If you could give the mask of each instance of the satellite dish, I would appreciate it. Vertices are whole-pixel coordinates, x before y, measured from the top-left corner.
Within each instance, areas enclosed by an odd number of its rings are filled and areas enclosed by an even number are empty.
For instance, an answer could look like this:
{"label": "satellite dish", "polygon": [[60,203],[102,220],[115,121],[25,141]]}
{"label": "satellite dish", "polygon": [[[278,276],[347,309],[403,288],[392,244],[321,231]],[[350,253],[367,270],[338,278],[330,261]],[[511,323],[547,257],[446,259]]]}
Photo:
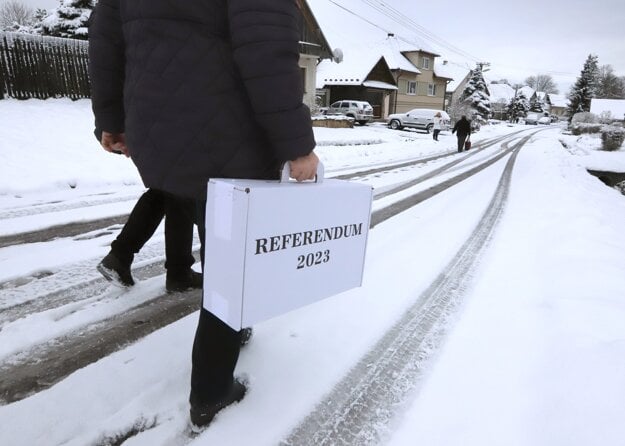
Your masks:
{"label": "satellite dish", "polygon": [[341,63],[343,60],[343,51],[339,48],[335,48],[332,53],[333,55],[333,61],[337,63]]}

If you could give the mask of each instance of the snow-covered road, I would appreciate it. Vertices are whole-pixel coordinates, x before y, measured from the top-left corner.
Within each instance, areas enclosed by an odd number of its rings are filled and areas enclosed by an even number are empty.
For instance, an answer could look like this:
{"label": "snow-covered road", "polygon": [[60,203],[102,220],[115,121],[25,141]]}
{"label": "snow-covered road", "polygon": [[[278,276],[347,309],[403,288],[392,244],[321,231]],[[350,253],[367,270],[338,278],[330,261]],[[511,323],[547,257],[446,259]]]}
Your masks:
{"label": "snow-covered road", "polygon": [[[625,431],[617,421],[625,415],[621,402],[625,396],[625,329],[621,322],[625,313],[625,234],[618,228],[625,215],[625,198],[588,175],[572,150],[583,150],[558,128],[486,127],[474,138],[475,150],[461,154],[453,153],[454,137],[444,132],[438,144],[420,132],[394,132],[376,125],[346,130],[317,129],[318,150],[329,175],[367,183],[375,188],[374,225],[369,237],[364,286],[258,325],[252,342],[244,349],[236,372],[248,378],[251,390],[242,402],[224,411],[200,437],[189,436],[186,422],[190,351],[200,294],[164,294],[162,230],[144,249],[134,267],[140,282],[127,293],[108,286],[93,269],[120,227],[107,224],[87,233],[0,248],[0,396],[7,404],[0,406],[0,436],[6,444],[82,445],[89,444],[161,445],[194,444],[262,445],[289,444],[501,444],[561,445],[588,444],[592,432],[601,431],[602,444],[618,444]],[[120,160],[94,152],[100,175],[83,181],[77,170],[71,174],[79,186],[68,191],[58,186],[62,169],[43,159],[40,165],[60,173],[46,186],[41,176],[31,182],[25,174],[21,191],[12,172],[0,186],[0,237],[126,214],[141,189],[132,182],[132,168],[120,176]],[[85,103],[50,102],[41,109],[77,110]],[[109,162],[123,186],[107,184],[105,163]],[[77,119],[87,133],[82,144],[90,143],[88,118]],[[32,146],[47,156],[34,128]],[[597,413],[579,422],[581,405]],[[9,159],[4,165],[19,165],[20,159]],[[576,355],[581,352],[593,361],[589,364]],[[559,142],[567,137],[569,151]]]}

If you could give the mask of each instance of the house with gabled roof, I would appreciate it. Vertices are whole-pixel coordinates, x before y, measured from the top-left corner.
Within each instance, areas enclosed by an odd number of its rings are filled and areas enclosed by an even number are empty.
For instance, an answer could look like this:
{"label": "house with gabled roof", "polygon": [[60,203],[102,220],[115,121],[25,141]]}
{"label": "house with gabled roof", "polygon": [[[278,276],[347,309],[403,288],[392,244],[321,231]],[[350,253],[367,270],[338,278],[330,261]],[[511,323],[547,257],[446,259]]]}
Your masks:
{"label": "house with gabled roof", "polygon": [[550,108],[550,113],[560,118],[566,117],[567,113],[568,103],[568,99],[566,95],[556,94],[550,94],[549,96],[551,105]]}
{"label": "house with gabled roof", "polygon": [[368,101],[374,109],[374,117],[381,118],[388,115],[389,109],[389,100],[391,93],[397,89],[396,82],[384,57],[376,52],[347,51],[342,61],[338,64],[328,60],[322,61],[317,68],[317,94],[326,106],[336,101],[346,99]]}
{"label": "house with gabled roof", "polygon": [[590,112],[595,114],[599,116],[603,114],[605,115],[609,113],[610,119],[621,121],[625,121],[625,99],[600,99],[594,98],[591,99]]}
{"label": "house with gabled roof", "polygon": [[488,85],[488,90],[490,94],[490,98],[492,117],[499,120],[508,120],[508,106],[516,94],[515,89],[510,86],[510,85],[502,83],[492,83]]}
{"label": "house with gabled roof", "polygon": [[453,79],[436,71],[435,59],[441,56],[421,45],[400,39],[392,34],[388,34],[387,38],[370,48],[377,48],[386,60],[397,83],[397,89],[391,96],[390,113],[403,113],[416,108],[426,108],[443,109],[447,83]]}
{"label": "house with gabled roof", "polygon": [[319,0],[309,0],[313,13],[322,27],[327,25],[332,34],[329,42],[342,49],[343,61],[338,65],[325,60],[318,65],[317,95],[325,106],[342,99],[367,100],[374,108],[374,117],[385,118],[389,113],[403,112],[416,108],[432,108],[443,109],[446,86],[451,79],[440,75],[435,69],[435,58],[440,56],[422,45],[400,41],[391,34],[381,38],[378,42],[363,44],[361,39],[355,41],[353,36],[378,35],[381,30],[362,20],[356,20],[344,9],[333,2],[327,2]]}

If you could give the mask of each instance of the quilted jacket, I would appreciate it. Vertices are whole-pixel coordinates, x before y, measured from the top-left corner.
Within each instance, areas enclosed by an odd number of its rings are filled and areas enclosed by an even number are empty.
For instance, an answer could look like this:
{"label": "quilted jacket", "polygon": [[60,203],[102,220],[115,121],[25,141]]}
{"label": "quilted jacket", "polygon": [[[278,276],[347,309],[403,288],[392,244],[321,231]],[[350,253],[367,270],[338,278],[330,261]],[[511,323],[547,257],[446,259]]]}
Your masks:
{"label": "quilted jacket", "polygon": [[99,0],[90,20],[89,35],[89,67],[96,132],[125,133],[127,146],[146,186],[191,198],[203,198],[208,179],[212,177],[248,178],[273,178],[281,163],[310,153],[315,145],[308,108],[302,103],[303,84],[299,65],[299,10],[294,0]]}

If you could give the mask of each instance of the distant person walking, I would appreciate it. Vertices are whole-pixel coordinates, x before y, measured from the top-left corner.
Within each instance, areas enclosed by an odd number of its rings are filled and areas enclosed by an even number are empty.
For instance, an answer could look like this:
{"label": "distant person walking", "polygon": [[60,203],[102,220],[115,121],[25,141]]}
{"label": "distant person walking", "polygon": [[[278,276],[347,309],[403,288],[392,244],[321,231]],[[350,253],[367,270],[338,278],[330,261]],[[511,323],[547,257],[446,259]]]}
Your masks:
{"label": "distant person walking", "polygon": [[464,145],[467,138],[471,133],[471,123],[464,114],[459,121],[455,124],[452,130],[452,134],[455,133],[457,134],[457,138],[458,146],[457,145],[458,152],[462,152],[464,149]]}
{"label": "distant person walking", "polygon": [[442,124],[443,118],[442,120],[442,115],[439,111],[434,115],[433,132],[433,139],[438,142],[438,136],[442,128]]}

